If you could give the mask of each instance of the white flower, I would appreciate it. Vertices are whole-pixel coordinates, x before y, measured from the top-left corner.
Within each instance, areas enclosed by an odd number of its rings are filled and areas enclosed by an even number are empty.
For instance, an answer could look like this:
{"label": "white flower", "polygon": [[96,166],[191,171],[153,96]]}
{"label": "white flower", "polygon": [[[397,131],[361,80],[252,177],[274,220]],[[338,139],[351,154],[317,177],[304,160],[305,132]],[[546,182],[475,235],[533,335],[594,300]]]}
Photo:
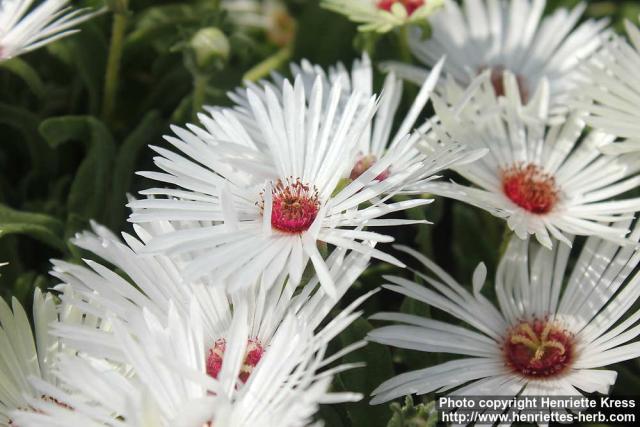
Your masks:
{"label": "white flower", "polygon": [[231,21],[240,27],[249,30],[260,30],[265,32],[270,41],[279,46],[284,46],[290,43],[293,39],[295,35],[296,23],[293,17],[289,13],[286,6],[282,0],[222,0],[221,7],[229,13],[229,17]]}
{"label": "white flower", "polygon": [[[79,246],[96,254],[130,278],[132,284],[110,269],[92,261],[85,261],[89,268],[55,260],[52,274],[61,279],[70,292],[64,291],[60,297],[64,303],[92,313],[95,317],[111,319],[121,327],[133,330],[138,327],[137,316],[143,311],[163,325],[170,323],[172,316],[191,318],[195,309],[198,313],[198,321],[190,320],[188,334],[196,336],[200,343],[197,358],[203,372],[216,379],[223,377],[230,344],[242,342],[245,357],[233,382],[237,387],[226,387],[231,400],[249,384],[254,373],[261,369],[268,355],[274,352],[275,342],[282,329],[288,329],[287,322],[298,324],[295,333],[306,333],[304,349],[323,358],[327,344],[361,314],[354,311],[372,292],[360,297],[321,326],[337,302],[318,287],[318,278],[313,278],[296,294],[297,285],[285,280],[284,275],[276,280],[276,284],[268,289],[257,283],[228,296],[223,285],[211,275],[194,282],[187,282],[180,276],[178,263],[163,255],[139,255],[134,251],[142,248],[143,244],[132,236],[124,234],[127,245],[123,244],[105,228],[94,224],[94,233],[81,233],[73,242]],[[58,325],[53,329],[56,336],[62,337],[65,344],[95,359],[106,359],[120,364],[124,368],[132,362],[122,355],[117,333],[96,331],[91,328],[71,325]],[[357,253],[346,254],[345,250],[335,250],[326,261],[335,284],[338,298],[343,296],[368,265],[368,257]],[[139,235],[147,238],[159,227],[171,227],[169,223],[154,223],[146,230],[139,226],[135,227]],[[365,344],[361,340],[341,350],[326,360],[332,361]],[[234,322],[243,324],[242,340],[236,341]]]}
{"label": "white flower", "polygon": [[483,89],[476,92],[476,102],[470,102],[462,111],[452,111],[438,98],[433,98],[434,106],[441,123],[435,123],[432,137],[445,141],[450,138],[472,148],[487,148],[490,152],[479,160],[463,167],[451,168],[476,186],[463,187],[452,183],[437,184],[448,189],[464,188],[464,195],[459,200],[484,208],[495,215],[506,218],[509,227],[522,239],[533,233],[540,243],[550,248],[552,237],[569,244],[566,234],[593,235],[621,243],[625,241],[626,231],[603,223],[621,221],[630,217],[640,209],[640,199],[610,200],[640,185],[640,153],[611,156],[602,155],[597,147],[613,142],[614,137],[597,131],[586,133],[584,122],[578,113],[570,115],[563,124],[548,126],[549,88],[544,78],[529,107],[537,116],[524,112],[518,98],[516,76],[505,72],[505,98],[496,99],[485,74],[477,79],[485,79]]}
{"label": "white flower", "polygon": [[580,86],[577,91],[578,98],[584,98],[573,104],[584,109],[591,114],[584,120],[590,125],[622,138],[627,138],[624,142],[609,145],[601,148],[606,152],[616,153],[640,150],[640,81],[635,74],[640,62],[640,32],[637,27],[625,20],[625,25],[631,44],[627,43],[622,37],[613,37],[590,62],[585,65],[585,72],[588,82]]}
{"label": "white flower", "polygon": [[[43,390],[74,409],[69,411],[39,402],[30,402],[31,406],[44,413],[19,414],[16,418],[21,425],[51,425],[168,426],[183,425],[199,427],[209,420],[224,426],[303,426],[316,411],[318,403],[354,400],[358,395],[326,393],[333,374],[354,365],[319,371],[325,366],[364,343],[358,342],[325,359],[326,345],[360,314],[353,311],[368,295],[361,297],[322,327],[318,327],[336,303],[318,287],[318,280],[314,278],[295,296],[296,287],[280,276],[273,287],[250,286],[230,297],[217,280],[209,276],[195,282],[186,282],[180,275],[179,262],[163,255],[143,256],[136,253],[144,243],[124,233],[125,245],[104,227],[93,224],[94,233],[84,232],[74,239],[75,244],[96,254],[123,273],[132,283],[110,269],[87,259],[86,267],[55,260],[52,274],[63,281],[61,299],[65,305],[77,307],[113,324],[113,331],[106,332],[75,325],[58,325],[53,329],[66,345],[92,357],[90,363],[78,358],[69,358],[62,362],[59,375],[64,390],[76,390],[71,396],[42,382],[36,384]],[[368,257],[358,254],[345,255],[345,251],[334,251],[327,260],[339,297],[345,293],[367,265]],[[143,240],[172,224],[157,222],[134,227]],[[114,364],[127,374],[113,372]],[[94,360],[109,361],[107,366]],[[113,419],[120,414],[125,420]]]}
{"label": "white flower", "polygon": [[[171,227],[168,223],[154,223],[149,230],[134,226],[142,241],[124,233],[126,245],[104,227],[93,224],[94,233],[87,232],[77,235],[73,242],[79,247],[93,253],[125,274],[131,282],[124,279],[109,268],[92,260],[85,260],[86,266],[53,260],[54,267],[51,274],[61,280],[64,286],[60,298],[67,306],[75,306],[97,318],[115,317],[124,323],[143,308],[165,322],[171,306],[180,316],[188,316],[192,299],[196,300],[202,314],[207,351],[213,351],[229,326],[235,310],[241,307],[247,309],[252,341],[262,347],[267,346],[287,313],[292,312],[312,329],[316,329],[335,306],[336,299],[329,297],[318,285],[318,277],[312,277],[296,294],[297,284],[286,279],[286,274],[276,277],[274,286],[268,289],[260,285],[260,281],[250,284],[234,294],[227,294],[224,284],[211,274],[195,281],[188,281],[180,274],[180,262],[163,255],[141,255],[136,252],[143,248],[143,243],[158,226]],[[336,249],[326,260],[329,273],[336,286],[337,299],[343,296],[368,265],[369,257]],[[368,293],[357,299],[320,330],[315,338],[320,346],[331,340],[359,314],[353,312],[372,293]],[[58,325],[53,329],[71,346],[99,357],[104,356],[96,352],[96,342],[86,342],[88,328],[72,325]]]}
{"label": "white flower", "polygon": [[34,411],[14,412],[16,424],[27,426],[55,426],[188,427],[219,425],[230,427],[246,427],[258,425],[269,427],[298,427],[309,425],[320,403],[358,400],[361,396],[349,393],[328,393],[332,374],[351,367],[346,365],[331,369],[323,369],[333,358],[324,359],[325,348],[315,349],[308,345],[313,333],[290,315],[284,320],[257,366],[246,380],[242,380],[252,350],[248,340],[249,329],[245,309],[239,308],[226,332],[226,342],[217,378],[210,378],[204,352],[203,319],[196,303],[192,300],[189,315],[182,318],[171,305],[167,318],[163,320],[144,310],[130,317],[126,324],[113,318],[113,335],[103,338],[103,345],[111,347],[113,359],[131,367],[131,372],[125,375],[84,358],[69,355],[62,357],[56,374],[62,386],[55,387],[43,381],[33,380],[40,393],[68,403],[65,408],[40,399],[28,399]]}
{"label": "white flower", "polygon": [[432,202],[419,199],[400,202],[386,203],[390,195],[402,190],[407,180],[423,168],[422,162],[414,162],[412,168],[395,173],[383,180],[376,179],[402,156],[403,152],[394,152],[380,160],[344,188],[339,188],[343,177],[352,169],[361,139],[370,126],[376,105],[375,97],[368,98],[355,90],[345,99],[340,82],[327,86],[319,76],[308,94],[299,76],[292,86],[286,79],[279,90],[255,87],[247,89],[248,108],[240,105],[235,109],[214,110],[211,116],[199,116],[205,130],[189,124],[189,130],[173,127],[176,137],[166,137],[184,156],[158,147],[155,162],[165,173],[145,172],[144,176],[179,187],[179,189],[155,188],[141,192],[146,195],[164,197],[133,201],[130,206],[135,210],[129,219],[134,223],[144,223],[161,220],[184,221],[201,221],[197,226],[179,230],[155,237],[148,243],[146,250],[151,253],[165,252],[171,255],[202,250],[201,254],[187,265],[185,272],[189,279],[212,273],[235,289],[253,282],[262,275],[265,288],[283,271],[289,271],[291,281],[297,284],[310,258],[325,290],[333,295],[335,291],[327,266],[317,246],[318,242],[356,251],[399,265],[397,260],[361,241],[390,242],[392,238],[360,228],[406,224],[407,220],[378,218],[398,211]]}
{"label": "white flower", "polygon": [[69,0],[46,0],[29,12],[34,0],[2,0],[0,4],[0,62],[36,49],[78,31],[75,27],[96,15],[87,9],[73,9],[69,7]]}
{"label": "white flower", "polygon": [[[392,73],[388,74],[381,89],[377,113],[369,125],[358,143],[356,156],[352,161],[352,167],[344,176],[346,182],[356,179],[380,159],[390,155],[397,159],[375,179],[384,180],[398,171],[416,170],[416,164],[422,164],[415,174],[404,179],[404,188],[421,185],[423,192],[428,192],[428,183],[438,178],[435,174],[452,166],[458,166],[472,162],[486,153],[486,150],[467,151],[463,145],[453,142],[426,154],[421,153],[417,146],[431,126],[431,122],[427,121],[416,128],[417,122],[427,103],[439,78],[444,59],[442,58],[423,83],[409,110],[395,130],[394,123],[397,117],[403,90],[403,82]],[[326,71],[321,67],[304,60],[299,64],[294,63],[290,66],[292,75],[302,78],[306,93],[310,93],[315,80],[320,77],[326,85],[339,84],[343,87],[343,103],[347,102],[352,92],[358,92],[369,97],[374,95],[373,83],[374,73],[370,58],[365,52],[360,60],[355,60],[350,72],[341,62]],[[249,87],[270,87],[277,91],[286,78],[277,73],[273,73],[272,81],[264,80],[258,83],[248,83]],[[237,88],[235,92],[229,93],[229,97],[244,108],[249,108],[246,89]],[[217,109],[209,107],[208,110],[213,113]],[[404,137],[415,129],[409,138]],[[461,103],[467,102],[462,95]]]}
{"label": "white flower", "polygon": [[[406,247],[399,248],[416,257],[434,276],[417,273],[428,285],[424,286],[399,277],[386,277],[391,283],[387,288],[449,313],[467,325],[463,326],[417,316],[398,313],[382,313],[375,315],[374,319],[394,321],[402,323],[373,330],[368,337],[372,341],[420,351],[454,354],[463,357],[420,370],[404,373],[386,381],[375,390],[373,403],[380,403],[406,394],[438,392],[469,396],[482,395],[507,395],[578,396],[582,393],[607,393],[617,377],[616,371],[600,369],[608,365],[640,356],[640,342],[634,341],[640,332],[637,322],[640,317],[640,311],[631,312],[629,318],[625,315],[640,296],[640,275],[630,276],[640,259],[640,253],[596,237],[589,237],[572,271],[566,271],[571,249],[565,245],[554,245],[553,251],[513,237],[506,252],[499,265],[495,280],[495,291],[499,304],[499,311],[481,292],[487,271],[481,263],[473,274],[473,292],[469,291],[427,258]],[[636,227],[632,237],[637,241],[640,229]]]}
{"label": "white flower", "polygon": [[73,307],[55,304],[53,296],[49,293],[43,294],[37,287],[34,294],[33,311],[35,338],[26,313],[20,303],[13,297],[12,308],[0,297],[0,385],[0,426],[12,425],[11,412],[17,409],[30,408],[29,398],[52,402],[63,406],[64,402],[56,401],[53,397],[38,391],[30,382],[31,376],[48,382],[55,383],[53,371],[57,355],[67,351],[67,347],[56,337],[50,334],[50,325],[58,323],[85,325],[90,328],[98,330],[102,329],[97,320],[91,316],[87,316]]}
{"label": "white flower", "polygon": [[417,23],[424,20],[430,16],[442,6],[444,0],[322,0],[321,5],[328,9],[346,16],[351,20],[363,24],[359,26],[359,31],[373,31],[381,33],[387,32],[398,26]]}
{"label": "white flower", "polygon": [[[432,30],[431,38],[423,40],[420,29],[415,29],[410,36],[410,47],[416,59],[432,68],[444,54],[448,57],[443,71],[450,75],[456,83],[465,87],[482,71],[489,69],[496,94],[504,95],[503,72],[509,71],[516,75],[521,99],[525,105],[537,89],[544,77],[549,80],[552,114],[561,113],[567,109],[564,105],[577,82],[579,62],[594,52],[601,44],[602,33],[607,24],[606,20],[595,21],[589,20],[575,27],[587,4],[581,3],[570,11],[560,8],[547,17],[542,18],[546,0],[517,0],[511,1],[487,0],[465,0],[463,10],[454,1],[446,0],[444,10],[430,19]],[[393,64],[389,66],[404,77],[417,82],[423,81],[426,71],[419,67],[402,64]]]}

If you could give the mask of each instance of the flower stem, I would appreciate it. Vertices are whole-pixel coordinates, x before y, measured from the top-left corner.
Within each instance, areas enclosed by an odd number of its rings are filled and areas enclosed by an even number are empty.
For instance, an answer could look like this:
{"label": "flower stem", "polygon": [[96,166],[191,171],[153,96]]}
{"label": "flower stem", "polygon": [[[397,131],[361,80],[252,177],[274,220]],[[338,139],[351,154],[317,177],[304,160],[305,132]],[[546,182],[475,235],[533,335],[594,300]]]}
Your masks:
{"label": "flower stem", "polygon": [[105,78],[103,96],[102,115],[103,119],[107,121],[111,120],[114,111],[119,79],[121,59],[123,50],[124,39],[128,17],[128,0],[122,0],[121,3],[123,10],[115,11],[113,17],[111,38]]}
{"label": "flower stem", "polygon": [[287,45],[274,54],[247,71],[243,77],[243,80],[252,81],[256,81],[268,75],[273,70],[278,68],[290,58],[292,53],[291,47]]}
{"label": "flower stem", "polygon": [[399,53],[401,61],[408,64],[412,64],[412,56],[411,51],[409,45],[409,41],[408,26],[404,25],[399,28],[397,32],[399,49]]}
{"label": "flower stem", "polygon": [[203,73],[193,73],[193,82],[194,88],[192,100],[192,119],[194,122],[197,118],[197,115],[200,111],[205,101],[207,85],[208,85],[208,76]]}
{"label": "flower stem", "polygon": [[510,241],[514,233],[510,228],[506,221],[504,223],[504,229],[503,234],[502,241],[499,248],[499,258],[502,258],[508,247]]}

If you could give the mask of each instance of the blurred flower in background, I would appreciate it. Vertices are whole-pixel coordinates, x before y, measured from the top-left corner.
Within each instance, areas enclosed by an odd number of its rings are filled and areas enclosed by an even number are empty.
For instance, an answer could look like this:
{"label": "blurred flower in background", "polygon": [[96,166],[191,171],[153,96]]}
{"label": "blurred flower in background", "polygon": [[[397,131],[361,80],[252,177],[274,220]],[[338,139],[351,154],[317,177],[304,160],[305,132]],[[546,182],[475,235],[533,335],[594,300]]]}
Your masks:
{"label": "blurred flower in background", "polygon": [[[571,10],[560,8],[553,11],[549,16],[543,17],[546,0],[518,0],[510,1],[464,0],[462,9],[455,1],[447,0],[443,10],[430,18],[431,34],[424,35],[421,29],[413,28],[410,34],[409,46],[416,60],[432,68],[443,55],[447,56],[443,72],[464,88],[482,71],[489,70],[496,95],[504,95],[503,75],[506,70],[516,76],[521,100],[526,106],[544,78],[548,80],[552,114],[566,112],[566,101],[576,85],[578,76],[578,65],[601,45],[608,23],[607,19],[588,19],[578,25],[587,5],[582,3]],[[426,73],[426,69],[405,63],[392,62],[385,65],[402,77],[420,84]]]}
{"label": "blurred flower in background", "polygon": [[0,4],[0,62],[36,49],[79,31],[76,27],[102,11],[97,12],[87,8],[83,9],[74,9],[69,7],[69,0],[46,0],[30,10],[34,0],[3,0]]}
{"label": "blurred flower in background", "polygon": [[351,20],[361,24],[358,28],[362,32],[370,31],[385,33],[395,28],[409,24],[420,23],[439,9],[443,5],[443,0],[322,0],[323,7],[346,16]]}
{"label": "blurred flower in background", "polygon": [[296,29],[296,21],[289,13],[286,6],[282,0],[223,0],[221,5],[223,9],[227,11],[232,22],[240,27],[250,31],[260,30],[264,32],[270,42],[278,46],[285,46],[290,44],[294,40]]}
{"label": "blurred flower in background", "polygon": [[576,91],[576,96],[582,100],[574,103],[576,107],[582,108],[591,114],[585,118],[589,125],[606,131],[621,138],[625,138],[623,142],[607,145],[601,149],[612,154],[621,152],[640,151],[640,80],[637,75],[637,71],[640,64],[640,29],[626,19],[625,26],[630,43],[620,36],[614,36],[585,66],[585,74],[588,82]]}

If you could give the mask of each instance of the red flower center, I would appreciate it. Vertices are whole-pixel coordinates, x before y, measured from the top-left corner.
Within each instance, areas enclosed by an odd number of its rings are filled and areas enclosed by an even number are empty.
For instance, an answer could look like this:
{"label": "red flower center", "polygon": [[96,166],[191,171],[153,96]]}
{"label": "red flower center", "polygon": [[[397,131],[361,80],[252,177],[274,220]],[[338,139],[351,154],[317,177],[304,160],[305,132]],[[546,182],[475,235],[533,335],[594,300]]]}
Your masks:
{"label": "red flower center", "polygon": [[522,208],[534,214],[545,214],[551,211],[557,202],[559,197],[559,192],[556,186],[554,178],[532,163],[527,165],[517,165],[502,172],[502,185],[504,193],[509,199]]}
{"label": "red flower center", "polygon": [[[356,163],[353,168],[350,174],[350,179],[354,180],[361,176],[365,172],[374,165],[377,160],[376,156],[372,154],[364,155],[360,154],[357,159]],[[388,167],[378,175],[374,180],[383,181],[390,176],[390,171]]]}
{"label": "red flower center", "polygon": [[[250,375],[261,359],[264,353],[264,348],[257,339],[250,339],[247,344],[247,346],[244,360],[240,371],[239,378],[242,383],[246,383]],[[206,371],[209,376],[217,379],[222,367],[223,360],[226,347],[226,342],[224,339],[220,339],[215,342],[213,347],[209,349],[206,362]]]}
{"label": "red flower center", "polygon": [[[272,201],[271,224],[274,229],[282,232],[294,234],[299,234],[309,229],[315,220],[320,208],[320,203],[317,189],[312,188],[308,185],[304,184],[299,179],[293,180],[292,178],[285,181],[278,180],[272,191]],[[261,209],[264,212],[264,205],[262,202]]]}
{"label": "red flower center", "polygon": [[419,8],[425,4],[425,0],[378,0],[377,7],[382,10],[391,11],[392,6],[397,3],[402,4],[405,8],[409,17]]}
{"label": "red flower center", "polygon": [[522,322],[510,330],[504,345],[504,356],[508,367],[525,377],[532,378],[546,378],[559,375],[565,372],[571,364],[574,354],[573,336],[552,322],[537,319],[529,322]]}
{"label": "red flower center", "polygon": [[[504,66],[496,66],[491,68],[491,74],[490,79],[496,96],[500,97],[505,95],[504,77],[504,73],[506,70]],[[521,100],[524,105],[529,101],[529,92],[525,78],[522,75],[516,74],[516,79]],[[480,73],[489,67],[480,67],[477,73]]]}

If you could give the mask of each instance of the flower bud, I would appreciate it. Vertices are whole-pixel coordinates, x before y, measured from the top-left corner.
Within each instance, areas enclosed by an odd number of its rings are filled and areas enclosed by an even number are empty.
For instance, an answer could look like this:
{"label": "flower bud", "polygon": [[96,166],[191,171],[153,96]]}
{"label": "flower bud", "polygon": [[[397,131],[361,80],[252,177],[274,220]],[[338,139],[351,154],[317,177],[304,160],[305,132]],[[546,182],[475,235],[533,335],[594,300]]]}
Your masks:
{"label": "flower bud", "polygon": [[221,66],[228,60],[230,53],[230,45],[228,39],[222,31],[214,27],[208,27],[200,30],[194,34],[189,43],[192,52],[195,65],[200,70],[205,70],[213,66]]}

